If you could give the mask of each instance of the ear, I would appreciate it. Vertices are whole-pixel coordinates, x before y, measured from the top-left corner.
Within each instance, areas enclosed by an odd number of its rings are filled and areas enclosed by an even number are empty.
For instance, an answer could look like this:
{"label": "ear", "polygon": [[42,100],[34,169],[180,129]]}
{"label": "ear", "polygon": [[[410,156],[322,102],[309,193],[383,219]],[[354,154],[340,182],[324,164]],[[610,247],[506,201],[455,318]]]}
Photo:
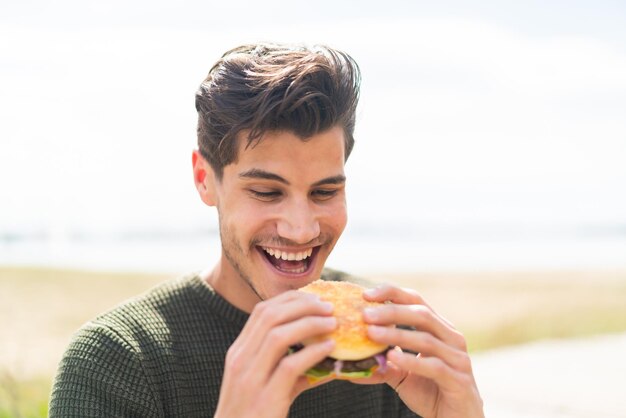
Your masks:
{"label": "ear", "polygon": [[209,206],[216,206],[217,201],[216,190],[216,179],[214,171],[210,165],[197,149],[192,152],[192,162],[194,182],[197,190],[202,201]]}

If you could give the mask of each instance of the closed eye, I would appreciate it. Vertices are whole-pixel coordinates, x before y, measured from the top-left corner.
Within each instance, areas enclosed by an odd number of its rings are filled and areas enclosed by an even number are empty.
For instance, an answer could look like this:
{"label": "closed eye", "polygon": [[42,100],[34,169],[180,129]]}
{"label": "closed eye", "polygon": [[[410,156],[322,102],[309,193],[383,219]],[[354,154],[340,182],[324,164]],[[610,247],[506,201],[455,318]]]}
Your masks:
{"label": "closed eye", "polygon": [[325,200],[329,199],[333,197],[338,193],[338,189],[317,189],[312,191],[312,196],[318,200]]}
{"label": "closed eye", "polygon": [[260,200],[267,201],[271,201],[276,199],[280,197],[281,196],[281,192],[277,191],[262,191],[251,189],[249,189],[250,194],[254,197]]}

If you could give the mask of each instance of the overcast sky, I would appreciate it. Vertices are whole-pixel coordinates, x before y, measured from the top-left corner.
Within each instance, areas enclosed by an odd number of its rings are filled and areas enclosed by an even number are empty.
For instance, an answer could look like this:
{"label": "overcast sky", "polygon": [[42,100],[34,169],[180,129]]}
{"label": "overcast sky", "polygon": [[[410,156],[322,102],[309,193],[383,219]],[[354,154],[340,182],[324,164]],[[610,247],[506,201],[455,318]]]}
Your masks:
{"label": "overcast sky", "polygon": [[201,205],[192,186],[189,154],[195,143],[194,92],[212,64],[223,51],[244,42],[263,40],[329,44],[350,52],[362,66],[363,86],[355,152],[347,164],[352,222],[388,221],[453,223],[494,221],[550,224],[556,222],[626,224],[626,7],[622,1],[462,1],[308,2],[301,6],[294,1],[234,2],[180,1],[37,1],[0,3],[0,231],[29,228],[126,229],[129,225],[187,227],[215,223],[215,216]]}

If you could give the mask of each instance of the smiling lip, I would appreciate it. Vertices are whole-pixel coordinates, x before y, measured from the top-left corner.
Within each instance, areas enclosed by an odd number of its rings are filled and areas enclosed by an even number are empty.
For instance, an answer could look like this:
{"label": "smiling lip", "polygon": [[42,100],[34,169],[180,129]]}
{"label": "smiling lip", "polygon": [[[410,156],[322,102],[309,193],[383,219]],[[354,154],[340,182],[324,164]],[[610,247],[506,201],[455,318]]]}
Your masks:
{"label": "smiling lip", "polygon": [[321,246],[311,247],[299,249],[282,249],[273,247],[257,246],[257,249],[262,257],[274,272],[292,278],[300,278],[308,275],[312,269],[315,262],[316,256]]}

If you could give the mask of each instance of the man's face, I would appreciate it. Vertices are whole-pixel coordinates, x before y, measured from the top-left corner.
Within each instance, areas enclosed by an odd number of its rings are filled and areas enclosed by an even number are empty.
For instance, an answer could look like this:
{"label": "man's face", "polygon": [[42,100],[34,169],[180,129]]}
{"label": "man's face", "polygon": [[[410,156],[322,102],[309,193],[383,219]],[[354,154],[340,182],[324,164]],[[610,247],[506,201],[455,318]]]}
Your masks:
{"label": "man's face", "polygon": [[237,161],[224,167],[222,180],[217,182],[215,188],[222,244],[222,272],[228,275],[228,280],[245,281],[262,300],[291,289],[298,288],[320,277],[324,263],[345,227],[347,219],[345,195],[344,155],[344,134],[342,128],[336,127],[328,131],[314,136],[305,142],[289,132],[272,132],[265,134],[260,143],[253,147],[245,147],[246,141],[240,140]]}

